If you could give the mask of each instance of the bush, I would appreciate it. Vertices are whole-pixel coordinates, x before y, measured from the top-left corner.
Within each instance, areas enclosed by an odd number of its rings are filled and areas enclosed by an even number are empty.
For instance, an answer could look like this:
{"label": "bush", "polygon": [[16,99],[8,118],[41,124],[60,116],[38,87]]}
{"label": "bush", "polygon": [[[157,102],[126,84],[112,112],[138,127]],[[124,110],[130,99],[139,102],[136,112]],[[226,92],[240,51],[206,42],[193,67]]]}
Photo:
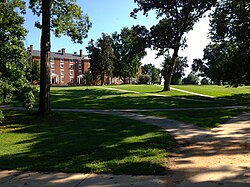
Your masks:
{"label": "bush", "polygon": [[195,84],[195,85],[199,83],[199,77],[192,73],[190,73],[187,77],[183,79],[183,83],[186,84]]}
{"label": "bush", "polygon": [[151,80],[151,79],[150,75],[146,74],[144,75],[139,76],[139,84],[148,84]]}
{"label": "bush", "polygon": [[201,81],[201,85],[209,85],[210,83],[210,82],[207,78],[203,78]]}
{"label": "bush", "polygon": [[4,116],[1,110],[0,111],[0,124],[1,124],[4,118]]}

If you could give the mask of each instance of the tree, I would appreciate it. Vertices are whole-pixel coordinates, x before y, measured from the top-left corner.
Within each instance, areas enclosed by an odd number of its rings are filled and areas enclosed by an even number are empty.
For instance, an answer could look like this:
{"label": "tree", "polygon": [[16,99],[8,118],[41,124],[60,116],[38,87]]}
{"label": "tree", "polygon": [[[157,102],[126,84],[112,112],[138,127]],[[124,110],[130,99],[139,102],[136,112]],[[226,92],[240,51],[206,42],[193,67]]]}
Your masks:
{"label": "tree", "polygon": [[41,29],[41,51],[40,55],[41,59],[41,71],[40,84],[39,105],[39,109],[38,111],[40,115],[45,116],[49,113],[50,109],[49,97],[50,93],[50,50],[51,46],[50,39],[51,41],[50,34],[51,30],[58,38],[63,34],[69,36],[73,42],[82,43],[82,40],[87,37],[87,32],[91,26],[88,15],[83,15],[81,8],[77,5],[75,0],[50,0],[52,1],[44,0],[29,0],[30,7],[34,14],[38,16],[42,16],[42,23],[38,22],[35,23],[35,26]]}
{"label": "tree", "polygon": [[157,18],[160,19],[159,23],[151,28],[151,42],[155,50],[159,50],[159,55],[165,54],[167,52],[172,48],[173,52],[171,59],[171,63],[166,71],[167,71],[165,78],[164,87],[163,91],[169,91],[171,81],[176,65],[179,50],[182,46],[183,49],[186,45],[186,41],[185,34],[189,32],[193,27],[196,22],[204,15],[204,13],[211,9],[211,7],[215,5],[216,0],[175,0],[171,1],[161,0],[154,1],[150,0],[134,0],[137,4],[139,8],[135,8],[131,14],[132,17],[136,17],[136,15],[139,11],[143,11],[144,15],[147,15],[149,11],[154,10],[156,11]]}
{"label": "tree", "polygon": [[[0,104],[8,103],[13,100],[17,100],[23,104],[26,108],[32,108],[34,103],[35,99],[34,95],[35,89],[31,84],[29,80],[30,74],[30,65],[28,61],[27,53],[24,47],[23,41],[28,31],[23,27],[24,21],[24,17],[21,15],[25,13],[25,3],[21,0],[16,0],[14,1],[8,0],[0,3],[0,62]],[[0,122],[3,118],[3,115],[0,109]]]}
{"label": "tree", "polygon": [[[172,86],[173,85],[177,85],[182,83],[181,77],[182,78],[185,74],[184,70],[188,67],[187,58],[185,57],[178,57],[176,60],[176,64],[171,81]],[[167,71],[171,65],[172,61],[170,56],[169,55],[165,55],[165,57],[164,61],[162,65],[163,69],[162,70],[162,74],[164,78],[165,79],[166,79],[168,75],[168,71]]]}
{"label": "tree", "polygon": [[142,66],[142,74],[145,75],[149,75],[151,79],[150,82],[152,84],[160,84],[160,70],[157,68],[152,64],[144,64],[146,65]]}
{"label": "tree", "polygon": [[40,78],[40,61],[38,60],[34,60],[33,64],[32,65],[31,76],[33,84],[39,84]]}
{"label": "tree", "polygon": [[192,66],[192,68],[193,72],[197,72],[200,76],[209,78],[210,79],[215,83],[219,85],[222,83],[227,82],[230,78],[232,73],[228,73],[233,71],[229,65],[229,64],[231,57],[231,52],[232,48],[227,44],[209,44],[204,50],[204,54],[203,59],[194,59]]}
{"label": "tree", "polygon": [[143,75],[140,75],[139,78],[139,84],[148,84],[151,80],[151,76],[147,74]]}
{"label": "tree", "polygon": [[123,28],[120,34],[116,32],[112,34],[113,44],[114,54],[116,58],[115,57],[114,66],[114,76],[116,77],[120,77],[124,82],[126,78],[128,78],[135,77],[138,73],[139,68],[141,64],[141,59],[147,54],[145,50],[148,45],[147,39],[147,35],[148,31],[146,27],[137,25],[138,26],[133,26],[131,29],[127,28]]}
{"label": "tree", "polygon": [[198,76],[191,72],[187,77],[183,79],[183,83],[186,84],[198,84],[199,83],[199,79]]}
{"label": "tree", "polygon": [[[224,67],[228,69],[225,72],[226,81],[232,85],[237,86],[241,84],[250,84],[250,76],[249,72],[250,68],[250,19],[249,13],[250,9],[250,1],[236,0],[224,0],[219,2],[211,15],[211,27],[210,34],[212,41],[212,45],[214,45],[218,48],[226,51],[227,59]],[[222,63],[220,62],[217,61],[217,63]]]}
{"label": "tree", "polygon": [[102,33],[102,37],[94,44],[94,40],[90,40],[88,47],[86,48],[88,52],[91,59],[90,60],[90,69],[94,79],[97,80],[101,79],[101,85],[103,85],[106,76],[111,77],[113,76],[113,62],[115,58],[112,46],[112,40],[110,36],[106,34]]}

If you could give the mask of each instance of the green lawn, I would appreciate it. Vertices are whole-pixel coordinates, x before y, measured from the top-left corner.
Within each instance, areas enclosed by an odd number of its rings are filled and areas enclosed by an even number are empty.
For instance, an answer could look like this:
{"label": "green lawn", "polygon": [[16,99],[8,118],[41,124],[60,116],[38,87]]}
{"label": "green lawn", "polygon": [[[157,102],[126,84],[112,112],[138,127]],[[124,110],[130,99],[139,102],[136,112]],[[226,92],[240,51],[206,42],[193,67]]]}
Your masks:
{"label": "green lawn", "polygon": [[246,86],[235,88],[222,86],[212,85],[204,85],[200,86],[192,85],[174,85],[173,88],[176,88],[184,90],[198,93],[213,96],[224,98],[241,99],[246,100],[250,100],[250,86]]}
{"label": "green lawn", "polygon": [[[51,104],[52,108],[72,108],[99,109],[130,109],[165,108],[195,107],[205,107],[224,106],[242,104],[237,101],[224,101],[213,99],[202,98],[202,100],[211,101],[209,102],[201,102],[199,101],[201,97],[190,95],[183,95],[183,93],[179,94],[175,94],[175,91],[170,92],[166,92],[168,94],[175,97],[168,97],[148,95],[144,93],[149,90],[151,86],[145,86],[145,90],[143,90],[144,86],[130,85],[127,90],[139,90],[135,88],[141,88],[141,93],[127,93],[115,90],[109,90],[102,87],[98,87],[94,86],[87,89],[87,87],[51,87]],[[125,89],[125,86],[116,86],[111,88],[121,89],[121,88]],[[152,90],[155,90],[157,93],[156,89],[162,89],[158,86],[152,86]],[[183,96],[186,98],[192,100],[182,100]],[[194,101],[191,99],[198,99],[198,101]],[[166,94],[163,92],[159,94]]]}
{"label": "green lawn", "polygon": [[130,174],[164,174],[166,171],[166,166],[163,159],[168,155],[167,149],[173,146],[174,142],[173,138],[161,129],[156,127],[120,117],[97,114],[81,113],[55,113],[44,120],[38,117],[33,113],[30,113],[10,111],[4,111],[5,117],[5,121],[0,127],[0,169],[10,169],[36,171],[49,171],[72,172],[95,173]]}
{"label": "green lawn", "polygon": [[145,115],[151,115],[155,116],[164,117],[171,119],[173,119],[196,125],[205,128],[210,129],[215,127],[225,122],[229,119],[246,111],[250,111],[250,107],[246,109],[224,109],[204,110],[194,110],[188,111],[190,110],[174,111],[167,111],[147,112],[141,112]]}

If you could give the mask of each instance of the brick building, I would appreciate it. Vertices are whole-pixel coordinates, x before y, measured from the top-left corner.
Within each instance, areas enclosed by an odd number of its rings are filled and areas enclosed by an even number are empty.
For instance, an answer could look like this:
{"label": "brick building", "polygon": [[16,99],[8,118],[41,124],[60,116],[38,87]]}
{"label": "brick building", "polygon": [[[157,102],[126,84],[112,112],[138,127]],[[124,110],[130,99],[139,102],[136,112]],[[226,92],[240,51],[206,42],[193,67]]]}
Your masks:
{"label": "brick building", "polygon": [[[65,48],[63,48],[57,52],[51,52],[50,64],[51,66],[51,84],[56,85],[74,85],[85,84],[85,80],[83,74],[84,73],[89,71],[90,63],[89,65],[89,60],[88,56],[84,55],[82,50],[81,49],[78,55],[76,52],[74,54],[66,53]],[[29,49],[28,47],[29,58],[32,64],[33,64],[35,60],[41,61],[40,60],[40,52],[39,50],[35,50],[33,49],[33,45],[30,45]]]}

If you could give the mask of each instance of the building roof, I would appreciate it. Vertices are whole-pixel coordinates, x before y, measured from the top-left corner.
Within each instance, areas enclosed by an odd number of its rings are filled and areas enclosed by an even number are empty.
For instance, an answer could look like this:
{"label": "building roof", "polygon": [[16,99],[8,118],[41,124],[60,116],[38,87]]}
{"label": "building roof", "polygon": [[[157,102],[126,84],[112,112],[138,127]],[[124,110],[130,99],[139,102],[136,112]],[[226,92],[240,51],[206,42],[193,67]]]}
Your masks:
{"label": "building roof", "polygon": [[[73,59],[79,60],[88,59],[88,56],[86,55],[82,55],[82,57],[78,54],[74,54],[66,53],[63,55],[62,56],[62,52],[51,52],[51,58],[59,58],[70,59],[74,60]],[[40,57],[40,51],[38,50],[33,50],[29,53],[31,53],[31,56]]]}

